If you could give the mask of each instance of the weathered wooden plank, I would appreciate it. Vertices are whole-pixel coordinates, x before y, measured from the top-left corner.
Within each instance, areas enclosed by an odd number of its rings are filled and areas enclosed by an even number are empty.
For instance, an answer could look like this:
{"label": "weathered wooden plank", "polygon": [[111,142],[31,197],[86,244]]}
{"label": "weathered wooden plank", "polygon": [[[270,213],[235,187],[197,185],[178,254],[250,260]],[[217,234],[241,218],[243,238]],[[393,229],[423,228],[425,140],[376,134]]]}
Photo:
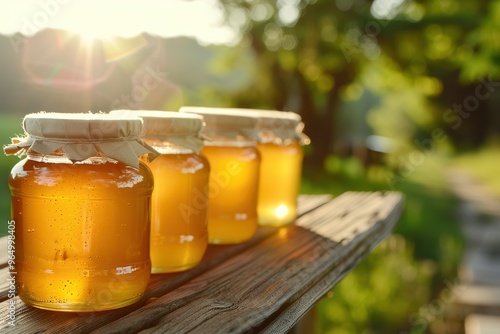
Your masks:
{"label": "weathered wooden plank", "polygon": [[348,257],[356,259],[351,263],[341,263],[337,264],[310,289],[302,294],[298,294],[291,299],[288,306],[280,310],[273,321],[268,320],[269,324],[262,329],[261,333],[276,333],[288,332],[305,313],[323,296],[353,268],[367,256],[371,250],[389,235],[402,213],[403,207],[402,198],[397,194],[393,194],[386,199],[391,201],[393,206],[387,204],[385,212],[380,217],[386,217],[384,224],[377,224],[375,221],[371,230],[367,230],[356,238],[374,238],[373,242],[368,243],[364,242],[358,247]]}
{"label": "weathered wooden plank", "polygon": [[[279,228],[261,227],[256,234],[250,241],[238,245],[226,246],[210,246],[201,264],[193,269],[182,273],[170,274],[152,275],[144,298],[139,302],[128,307],[112,311],[93,313],[66,313],[45,311],[26,306],[16,297],[16,320],[19,325],[15,328],[9,328],[5,321],[0,322],[0,331],[23,333],[39,332],[78,333],[84,333],[97,328],[104,324],[119,318],[143,306],[150,300],[162,296],[224,261],[280,231]],[[307,196],[299,200],[299,210],[300,214],[311,211],[330,200],[330,196],[321,195],[317,196]],[[0,304],[0,309],[7,307],[8,300]],[[0,294],[7,291],[0,288]]]}
{"label": "weathered wooden plank", "polygon": [[498,334],[500,329],[500,317],[496,316],[487,315],[479,314],[470,314],[465,320],[465,334]]}
{"label": "weathered wooden plank", "polygon": [[10,284],[8,280],[9,277],[10,279],[9,268],[7,267],[3,267],[5,268],[0,269],[0,302],[5,300],[7,299],[8,291]]}
{"label": "weathered wooden plank", "polygon": [[[370,197],[370,203],[366,203],[360,208],[356,208],[354,213],[350,219],[344,219],[344,223],[332,224],[331,228],[324,231],[318,229],[317,233],[327,233],[328,235],[332,235],[335,241],[343,243],[350,241],[354,237],[358,236],[369,229],[373,224],[379,220],[387,220],[391,214],[397,214],[398,219],[402,208],[402,198],[399,194],[391,193],[376,193]],[[345,196],[351,196],[351,193],[346,193]]]}
{"label": "weathered wooden plank", "polygon": [[[363,209],[366,203],[369,203],[374,196],[379,197],[373,193],[356,193],[356,197],[354,198],[346,194],[341,195],[334,200],[319,208],[313,212],[314,216],[306,219],[298,218],[296,224],[305,228],[317,230],[322,228],[325,226],[329,228],[337,228],[336,225],[332,225],[331,221],[345,217],[347,215],[352,218],[353,213]],[[347,220],[339,221],[340,227]]]}
{"label": "weathered wooden plank", "polygon": [[1,238],[0,239],[0,268],[2,268],[7,267],[8,255],[7,251],[8,249],[8,237],[6,236]]}
{"label": "weathered wooden plank", "polygon": [[458,285],[453,287],[453,295],[455,298],[454,303],[460,306],[470,306],[472,307],[477,306],[491,308],[500,311],[500,285]]}
{"label": "weathered wooden plank", "polygon": [[[373,199],[379,199],[382,193],[368,193],[360,192],[352,193],[348,192],[339,196],[333,201],[329,202],[327,206],[322,207],[315,211],[315,215],[320,216],[324,216],[322,220],[317,222],[313,222],[309,220],[299,219],[298,220],[299,225],[306,227],[310,225],[314,225],[314,228],[318,228],[324,225],[330,226],[331,219],[341,218],[347,215],[352,218],[354,218],[358,215],[360,210],[364,210],[366,206],[373,202]],[[331,216],[325,216],[323,211],[328,211]],[[338,223],[349,221],[344,219]]]}
{"label": "weathered wooden plank", "polygon": [[[208,332],[212,333],[243,332],[258,328],[288,305],[289,301],[311,291],[318,295],[314,301],[334,283],[354,266],[371,249],[390,232],[398,214],[381,217],[380,212],[396,212],[401,203],[401,195],[380,195],[372,197],[371,201],[377,201],[378,205],[365,204],[373,210],[377,210],[377,214],[366,214],[362,218],[370,217],[371,228],[350,238],[351,241],[343,245],[333,240],[336,235],[320,235],[300,226],[292,226],[281,230],[274,238],[269,238],[233,257],[219,266],[215,267],[184,285],[136,311],[99,329],[96,333],[165,333]],[[331,224],[351,220],[348,212],[335,220]],[[316,214],[322,207],[310,215],[321,223],[324,217]],[[389,205],[393,210],[380,210],[382,205]],[[310,305],[300,308],[300,314],[306,312]],[[332,213],[327,210],[322,212],[330,217]],[[293,324],[298,318],[292,317],[293,321],[288,323]],[[380,197],[384,197],[386,201],[379,201]],[[364,193],[358,198],[364,198]],[[359,202],[356,198],[352,202]]]}
{"label": "weathered wooden plank", "polygon": [[299,217],[331,201],[332,196],[327,194],[321,195],[299,195],[297,201],[298,206],[297,207],[298,215]]}
{"label": "weathered wooden plank", "polygon": [[318,242],[318,236],[304,229],[289,227],[282,237],[270,238],[223,263],[219,266],[194,279],[171,293],[159,298],[154,302],[116,322],[101,328],[97,333],[111,332],[116,333],[132,333],[138,331],[145,333],[166,332],[177,333],[196,332],[215,333],[220,332],[245,331],[264,320],[278,309],[292,292],[305,283],[316,266],[308,266],[310,262],[322,263],[312,258],[313,254],[326,254],[329,248],[335,248],[340,245],[332,241]]}

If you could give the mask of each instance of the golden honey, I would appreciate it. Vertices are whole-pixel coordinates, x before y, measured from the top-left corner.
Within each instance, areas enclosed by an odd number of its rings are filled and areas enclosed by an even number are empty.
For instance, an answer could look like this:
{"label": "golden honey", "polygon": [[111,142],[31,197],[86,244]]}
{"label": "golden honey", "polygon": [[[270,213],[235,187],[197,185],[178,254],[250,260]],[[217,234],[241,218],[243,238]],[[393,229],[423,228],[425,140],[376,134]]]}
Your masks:
{"label": "golden honey", "polygon": [[30,158],[20,161],[12,170],[9,181],[12,194],[12,214],[16,224],[16,273],[18,294],[25,303],[44,309],[68,311],[97,311],[126,306],[140,299],[149,280],[151,267],[149,257],[149,211],[153,180],[150,171],[141,163],[139,170],[119,162],[79,163],[61,163],[62,157],[54,157],[46,162]]}
{"label": "golden honey", "polygon": [[38,308],[71,312],[89,312],[114,309],[132,304],[141,298],[147,286],[151,271],[149,252],[150,218],[151,197],[154,185],[153,175],[147,166],[138,160],[138,155],[149,154],[152,160],[158,153],[140,139],[143,123],[139,117],[120,118],[102,114],[92,114],[46,113],[28,114],[23,120],[24,137],[12,139],[12,144],[4,146],[5,154],[28,155],[12,168],[9,181],[12,198],[12,219],[15,223],[15,263],[9,267],[11,275],[15,276],[17,292],[22,301]]}
{"label": "golden honey", "polygon": [[259,221],[260,225],[277,226],[284,225],[294,221],[297,215],[297,195],[299,191],[300,184],[303,153],[302,146],[296,141],[285,144],[265,143],[258,143],[257,146],[261,156],[260,179],[259,183],[258,204],[258,213]]}
{"label": "golden honey", "polygon": [[257,119],[253,117],[248,117],[233,110],[224,110],[224,108],[212,108],[183,106],[180,110],[181,113],[191,113],[203,116],[205,123],[202,133],[206,139],[205,144],[201,151],[208,159],[210,166],[208,221],[209,244],[231,244],[240,243],[251,239],[257,230],[258,225],[257,208],[260,165],[260,154],[255,146]]}
{"label": "golden honey", "polygon": [[198,152],[203,145],[203,141],[200,137],[200,132],[203,126],[203,117],[198,115],[182,114],[177,112],[140,110],[115,110],[111,114],[136,115],[143,119],[145,135],[144,140],[161,154],[151,162],[147,155],[140,158],[151,168],[155,181],[155,188],[152,196],[150,246],[150,251],[152,266],[152,273],[165,273],[182,271],[192,268],[200,263],[207,248],[208,242],[207,221],[208,199],[208,187],[210,168],[207,159]]}
{"label": "golden honey", "polygon": [[205,157],[192,153],[177,153],[163,154],[148,164],[155,178],[155,188],[152,196],[151,251],[152,273],[181,271],[194,267],[201,261],[207,247],[208,240],[206,215],[208,203],[207,190],[209,174],[209,164]]}
{"label": "golden honey", "polygon": [[258,150],[253,146],[216,146],[209,143],[202,148],[202,152],[207,158],[210,163],[211,169],[209,189],[208,230],[210,244],[230,244],[243,242],[251,238],[254,234],[258,226],[257,213],[257,204],[260,156]]}
{"label": "golden honey", "polygon": [[256,145],[261,155],[260,175],[258,201],[258,219],[260,225],[271,226],[282,226],[293,222],[297,216],[297,196],[299,192],[303,155],[302,145],[307,145],[311,141],[302,131],[304,126],[299,115],[295,113],[266,110],[244,109],[231,109],[239,114],[257,119],[257,129],[258,137]]}

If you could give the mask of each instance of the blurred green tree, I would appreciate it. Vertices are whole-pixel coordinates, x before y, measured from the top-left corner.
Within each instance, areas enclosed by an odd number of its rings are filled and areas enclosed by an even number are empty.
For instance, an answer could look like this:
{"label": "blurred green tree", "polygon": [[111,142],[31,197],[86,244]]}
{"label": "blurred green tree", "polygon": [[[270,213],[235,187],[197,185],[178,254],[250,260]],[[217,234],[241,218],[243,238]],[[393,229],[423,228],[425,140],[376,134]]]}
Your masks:
{"label": "blurred green tree", "polygon": [[[409,128],[403,127],[400,138],[393,138],[414,146],[432,136],[432,131],[439,127],[458,146],[482,144],[491,131],[496,131],[492,107],[497,96],[495,78],[500,76],[500,28],[500,1],[486,1],[464,2],[449,0],[434,1],[428,0],[277,0],[220,0],[225,9],[227,20],[240,34],[240,45],[251,48],[257,60],[255,83],[247,90],[236,96],[234,103],[242,107],[270,108],[296,111],[302,115],[313,142],[311,164],[321,169],[338,136],[336,123],[341,105],[352,92],[360,87],[377,93],[380,99],[374,99],[372,107],[381,112],[376,118],[385,119],[392,113],[394,117],[408,120]],[[376,66],[380,77],[392,70],[392,74],[382,78],[382,84],[377,87],[366,83],[366,72]],[[486,80],[491,93],[483,100],[477,97],[477,87]],[[388,124],[371,122],[377,132],[387,133]],[[407,103],[417,100],[416,107],[402,107],[407,96]],[[399,99],[400,103],[388,103],[385,99]],[[405,83],[399,86],[395,77]],[[426,144],[425,149],[432,149],[431,144]],[[364,98],[364,94],[358,94],[358,99]],[[416,96],[410,97],[412,89]]]}
{"label": "blurred green tree", "polygon": [[355,27],[363,22],[363,18],[368,18],[369,2],[337,1],[335,5],[330,1],[299,1],[295,0],[271,1],[262,0],[248,1],[232,1],[222,0],[227,14],[228,22],[240,32],[242,44],[251,47],[257,58],[257,77],[254,87],[239,96],[238,105],[248,107],[265,107],[280,110],[291,110],[300,113],[307,126],[313,143],[312,156],[312,165],[322,168],[331,147],[335,132],[334,122],[342,91],[354,81],[361,67],[359,63],[379,52],[377,45],[366,38]]}

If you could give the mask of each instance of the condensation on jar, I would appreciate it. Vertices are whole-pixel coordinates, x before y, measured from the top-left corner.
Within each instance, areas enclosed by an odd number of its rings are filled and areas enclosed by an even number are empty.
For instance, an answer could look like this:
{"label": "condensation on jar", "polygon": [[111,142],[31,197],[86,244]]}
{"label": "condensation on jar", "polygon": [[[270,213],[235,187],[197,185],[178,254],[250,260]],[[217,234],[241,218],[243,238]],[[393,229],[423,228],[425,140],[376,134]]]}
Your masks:
{"label": "condensation on jar", "polygon": [[4,148],[6,154],[28,155],[14,166],[9,177],[9,184],[12,196],[12,218],[16,223],[16,255],[15,268],[18,294],[25,303],[43,309],[73,312],[89,312],[114,309],[132,304],[142,297],[150,277],[151,265],[149,257],[149,213],[153,184],[153,175],[147,166],[138,160],[138,156],[145,154],[157,155],[155,151],[139,138],[142,131],[142,121],[139,117],[119,118],[102,114],[77,114],[40,113],[27,115],[22,122],[27,137],[14,139],[12,144]]}
{"label": "condensation on jar", "polygon": [[207,157],[211,167],[209,186],[208,234],[210,244],[235,244],[249,240],[255,233],[258,227],[257,210],[258,190],[260,163],[260,155],[255,145],[257,119],[227,112],[222,109],[217,109],[197,107],[181,107],[180,112],[194,113],[203,115],[206,124],[202,133],[207,139],[201,152]]}
{"label": "condensation on jar", "polygon": [[150,111],[128,111],[118,110],[111,113],[132,114],[140,116],[144,120],[145,141],[157,150],[161,155],[150,162],[147,156],[141,158],[151,170],[155,179],[155,187],[152,198],[151,223],[151,251],[152,273],[163,273],[183,271],[194,267],[200,263],[208,245],[207,219],[208,201],[208,184],[210,168],[207,159],[199,152],[204,143],[200,136],[200,132],[203,126],[203,117],[199,115],[187,114],[176,112]]}

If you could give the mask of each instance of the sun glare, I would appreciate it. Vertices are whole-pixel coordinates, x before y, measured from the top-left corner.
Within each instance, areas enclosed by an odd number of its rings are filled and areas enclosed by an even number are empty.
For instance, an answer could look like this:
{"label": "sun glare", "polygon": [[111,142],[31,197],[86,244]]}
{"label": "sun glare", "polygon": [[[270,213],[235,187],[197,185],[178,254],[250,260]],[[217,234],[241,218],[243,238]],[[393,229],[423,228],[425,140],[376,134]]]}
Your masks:
{"label": "sun glare", "polygon": [[75,33],[81,36],[86,43],[91,43],[98,39],[117,37],[129,38],[145,33],[166,37],[185,36],[193,37],[204,44],[227,44],[234,43],[237,33],[229,26],[225,24],[223,11],[217,0],[193,0],[189,1],[175,0],[164,1],[158,0],[130,0],[124,1],[114,0],[100,1],[96,0],[76,1],[52,1],[49,7],[45,2],[37,0],[23,0],[22,4],[18,2],[9,0],[0,0],[0,13],[9,13],[8,20],[0,20],[0,34],[11,34],[19,32],[25,35],[32,35],[46,28],[60,29]]}
{"label": "sun glare", "polygon": [[90,45],[97,41],[98,39],[102,39],[99,35],[92,31],[87,31],[89,32],[77,32],[77,33],[80,37],[82,42],[86,45]]}
{"label": "sun glare", "polygon": [[79,30],[72,32],[79,36],[83,46],[91,47],[94,43],[99,42],[105,45],[115,44],[115,40],[118,38],[94,28],[90,27],[82,27],[82,29],[77,29]]}
{"label": "sun glare", "polygon": [[277,218],[284,218],[288,213],[288,207],[286,205],[282,204],[275,209],[275,214]]}

